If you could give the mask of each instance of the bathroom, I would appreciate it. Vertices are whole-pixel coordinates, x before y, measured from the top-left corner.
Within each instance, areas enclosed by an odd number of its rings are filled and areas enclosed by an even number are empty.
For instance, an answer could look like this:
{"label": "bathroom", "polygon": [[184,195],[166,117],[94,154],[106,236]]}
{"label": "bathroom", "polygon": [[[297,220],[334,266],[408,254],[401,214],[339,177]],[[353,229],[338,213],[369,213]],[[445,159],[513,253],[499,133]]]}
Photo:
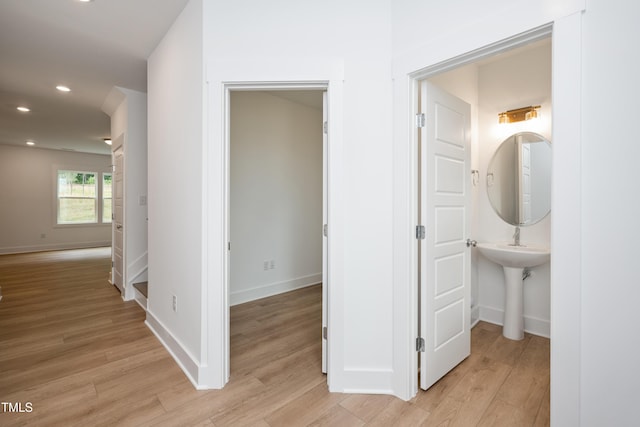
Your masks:
{"label": "bathroom", "polygon": [[[488,198],[487,183],[492,186],[491,176],[487,176],[491,160],[502,142],[515,133],[532,132],[540,135],[551,142],[551,37],[432,77],[429,81],[471,104],[471,169],[478,172],[472,174],[472,204],[471,237],[478,242],[514,242],[515,227],[499,217]],[[504,318],[505,296],[505,281],[502,266],[488,259],[477,250],[472,250],[471,275],[471,322],[473,326],[479,320],[502,325]],[[524,330],[529,333],[550,338],[550,262],[545,263],[527,270],[529,275],[524,282]],[[520,244],[550,248],[550,231],[551,213],[533,224],[520,227]],[[527,106],[539,106],[537,118],[511,123],[499,123],[499,113]]]}

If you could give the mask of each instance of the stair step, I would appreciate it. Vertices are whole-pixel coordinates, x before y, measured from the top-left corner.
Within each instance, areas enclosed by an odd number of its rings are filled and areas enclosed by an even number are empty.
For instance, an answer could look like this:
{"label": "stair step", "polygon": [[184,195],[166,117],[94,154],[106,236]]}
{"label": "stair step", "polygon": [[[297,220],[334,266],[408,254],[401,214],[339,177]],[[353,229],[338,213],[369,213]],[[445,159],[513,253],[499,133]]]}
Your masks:
{"label": "stair step", "polygon": [[148,297],[148,282],[146,281],[144,282],[135,283],[134,282],[133,287],[137,290],[146,298]]}

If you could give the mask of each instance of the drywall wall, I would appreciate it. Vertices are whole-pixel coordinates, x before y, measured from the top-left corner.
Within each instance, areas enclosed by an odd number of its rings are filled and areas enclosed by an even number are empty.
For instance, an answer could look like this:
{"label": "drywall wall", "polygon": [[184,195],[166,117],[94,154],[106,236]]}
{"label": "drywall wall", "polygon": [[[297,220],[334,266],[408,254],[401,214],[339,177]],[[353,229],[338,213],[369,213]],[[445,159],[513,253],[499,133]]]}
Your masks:
{"label": "drywall wall", "polygon": [[[245,80],[247,66],[263,70],[276,82],[300,79],[299,69],[310,62],[340,63],[343,71],[342,90],[335,109],[328,111],[340,121],[329,124],[330,141],[333,130],[341,130],[333,136],[344,142],[338,147],[340,163],[334,163],[333,185],[340,194],[329,208],[337,213],[329,227],[329,245],[336,245],[333,254],[342,253],[339,260],[328,266],[334,278],[329,285],[330,298],[339,295],[330,313],[330,353],[329,387],[333,391],[391,392],[393,370],[392,315],[392,254],[391,250],[392,194],[391,82],[390,65],[391,45],[390,2],[386,0],[344,2],[333,0],[310,12],[307,4],[288,0],[278,6],[254,0],[242,2],[213,2],[205,4],[205,48],[211,74],[215,74],[217,67],[225,67],[224,82]],[[212,132],[220,132],[224,124],[224,118],[214,114],[208,124]],[[219,271],[209,270],[215,279],[211,290],[219,291]],[[211,206],[224,206],[224,200],[211,200]],[[329,87],[329,103],[336,100]],[[221,313],[213,312],[210,318],[216,320]],[[224,99],[213,99],[217,105]]]}
{"label": "drywall wall", "polygon": [[[203,320],[202,301],[205,301],[202,283],[202,208],[204,91],[202,0],[191,0],[148,59],[148,206],[149,284],[147,322],[178,359],[194,383],[198,380],[201,356],[201,327]],[[174,295],[177,303],[175,312],[172,304]]]}
{"label": "drywall wall", "polygon": [[[125,287],[123,298],[128,301],[134,297],[133,283],[147,280],[147,174],[147,95],[143,93],[119,87],[114,87],[103,104],[103,110],[111,116],[111,135],[114,141],[122,139],[124,150],[124,227],[125,232],[124,247],[124,263],[123,280]],[[114,151],[119,147],[115,144],[111,147]]]}
{"label": "drywall wall", "polygon": [[4,145],[0,145],[0,204],[0,253],[13,253],[101,246],[109,246],[111,242],[111,224],[60,226],[56,225],[56,169],[73,169],[100,172],[110,172],[111,157],[107,155],[90,154]]}
{"label": "drywall wall", "polygon": [[637,270],[640,232],[638,217],[638,172],[637,163],[640,158],[640,145],[637,138],[637,95],[640,91],[638,80],[640,64],[636,59],[637,42],[640,38],[640,29],[635,23],[640,11],[640,3],[628,1],[590,0],[583,18],[583,73],[582,148],[572,160],[582,165],[582,250],[580,254],[582,270],[581,294],[575,296],[575,304],[581,304],[580,346],[581,350],[580,370],[581,424],[585,426],[637,424],[637,404],[640,400],[640,370],[636,367],[640,356],[637,308],[640,297],[640,289]]}
{"label": "drywall wall", "polygon": [[[435,6],[426,2],[403,0],[385,3],[329,4],[312,15],[297,3],[285,4],[275,12],[258,3],[214,5],[205,11],[210,58],[299,56],[301,51],[316,56],[346,57],[344,115],[350,118],[344,127],[345,147],[345,171],[363,172],[360,177],[350,176],[346,186],[345,224],[360,226],[345,233],[345,309],[345,338],[352,339],[337,369],[347,373],[344,366],[364,368],[369,378],[373,369],[386,372],[393,359],[393,380],[389,387],[402,397],[412,397],[410,343],[416,337],[408,331],[411,281],[407,249],[411,244],[407,177],[411,167],[407,148],[410,98],[407,74],[549,23],[554,22],[554,108],[564,121],[554,123],[554,144],[563,155],[555,157],[553,171],[565,175],[554,183],[554,233],[552,249],[563,261],[552,267],[552,280],[562,279],[552,288],[555,340],[552,350],[552,423],[577,426],[580,416],[598,415],[602,405],[619,411],[617,420],[632,420],[626,400],[615,401],[621,394],[631,399],[637,379],[626,369],[637,352],[621,325],[635,325],[632,309],[619,310],[620,298],[634,278],[630,270],[621,269],[614,278],[609,274],[632,254],[638,225],[629,218],[616,218],[620,195],[633,194],[633,167],[620,168],[620,158],[629,163],[637,157],[629,135],[633,135],[632,120],[620,122],[612,108],[603,121],[601,106],[613,102],[633,112],[628,88],[634,84],[626,52],[630,52],[638,33],[633,24],[621,25],[619,20],[637,16],[637,7],[629,2],[592,1],[583,21],[584,0],[525,2],[458,2]],[[171,260],[176,251],[167,250],[175,236],[178,245],[178,262],[173,264],[180,277],[197,278],[198,273],[189,274],[189,266],[200,272],[199,257],[190,264],[189,255],[203,255],[193,226],[178,236],[178,222],[165,221],[156,231],[165,235],[158,253],[168,251],[160,260]],[[173,107],[158,119],[177,120],[176,124],[151,124],[166,145],[198,135],[202,128],[201,117],[191,118],[202,106],[201,93],[186,89],[193,104],[181,102],[188,112]],[[160,110],[167,108],[162,101],[182,99],[176,90],[161,85],[180,80],[184,87],[202,82],[182,69],[175,79],[165,74],[163,79],[155,79],[165,66],[150,73]],[[592,181],[600,179],[602,153],[613,155],[602,141],[616,141],[635,155],[618,156],[604,172],[613,172],[595,188],[580,185],[580,161],[591,167],[584,174]],[[159,170],[173,164],[172,153],[201,176],[201,164],[193,157],[164,148],[157,157]],[[372,87],[387,100],[391,98],[386,57],[393,52],[393,139],[386,120],[392,113],[389,102],[373,100]],[[582,237],[591,244],[588,252],[575,228],[582,229],[581,198],[590,210],[584,219],[592,228]],[[199,334],[201,322],[179,321],[185,339]],[[617,244],[619,259],[599,260],[602,244]],[[187,39],[173,49],[199,49],[201,38]],[[369,163],[357,160],[369,143],[373,140],[373,160]],[[170,203],[159,206],[172,209],[173,201],[183,201],[177,188],[169,188]],[[580,133],[581,107],[586,114],[583,158]],[[389,202],[391,171],[386,160],[394,158],[393,199]],[[599,401],[596,392],[602,389],[623,391]],[[614,233],[605,235],[596,228],[615,221]],[[194,57],[189,57],[196,67],[188,68],[198,77],[203,65]],[[612,354],[625,356],[607,373]],[[386,43],[391,27],[386,18],[392,12],[393,44]],[[592,353],[581,368],[581,347]],[[357,184],[373,179],[361,196]],[[603,343],[601,338],[614,328],[621,328]],[[603,197],[602,185],[618,189]],[[393,236],[384,229],[393,216]],[[192,16],[196,33],[201,29],[200,20]],[[628,305],[638,299],[634,293],[623,301]],[[592,317],[583,324],[581,308]],[[375,240],[364,234],[382,230]],[[581,295],[583,277],[587,276],[585,296]],[[166,128],[175,130],[169,137],[160,134]],[[393,153],[383,141],[394,140]],[[167,219],[179,215],[157,211]],[[615,81],[620,90],[611,91],[611,81]],[[311,33],[291,40],[291,34]],[[612,137],[611,122],[619,124]],[[362,216],[381,207],[383,212]],[[395,329],[390,347],[391,323]],[[195,288],[187,283],[186,295]],[[353,309],[362,296],[358,303],[368,309]],[[168,42],[155,53],[170,48]],[[582,43],[592,51],[581,52]],[[370,390],[381,384],[372,380]],[[187,141],[186,152],[195,148]],[[382,313],[370,323],[373,313]],[[587,79],[583,93],[581,78]],[[373,241],[376,247],[362,248]],[[393,258],[393,270],[386,260]],[[365,269],[367,262],[376,268]],[[366,224],[356,222],[365,217]],[[200,211],[195,203],[196,218]]]}
{"label": "drywall wall", "polygon": [[[526,131],[538,133],[551,141],[551,39],[534,45],[503,54],[493,61],[478,67],[479,106],[479,164],[480,178],[478,188],[478,212],[479,224],[474,238],[479,241],[513,241],[514,226],[508,224],[496,214],[487,196],[487,174],[489,162],[502,142],[512,134]],[[524,303],[525,331],[548,337],[550,333],[550,265],[546,264],[530,270],[532,274],[524,283]],[[502,267],[488,260],[481,255],[477,258],[480,295],[480,319],[502,324],[504,308],[504,280]],[[521,228],[521,242],[549,246],[552,213],[536,224]],[[539,118],[535,120],[509,124],[497,124],[497,114],[504,111],[530,105],[541,105]]]}
{"label": "drywall wall", "polygon": [[[640,296],[632,267],[636,242],[639,235],[638,222],[632,217],[638,210],[628,195],[636,193],[635,162],[640,153],[631,135],[635,134],[632,91],[637,90],[638,63],[630,60],[639,31],[632,21],[638,13],[638,4],[627,1],[589,1],[577,0],[508,3],[463,1],[434,7],[419,1],[399,0],[393,6],[395,100],[394,107],[396,138],[407,140],[406,115],[410,100],[405,78],[407,74],[553,22],[553,138],[554,148],[551,241],[551,318],[551,425],[633,425],[636,419],[633,402],[637,400],[638,373],[634,367],[639,355],[637,341],[629,338],[636,335],[635,305]],[[394,203],[401,207],[393,214],[398,220],[393,230],[401,230],[407,197],[401,189],[408,183],[401,172],[394,187]],[[408,167],[406,149],[397,143],[398,172]],[[408,242],[401,242],[394,248],[398,259],[404,259]],[[394,276],[398,285],[407,280],[400,267]],[[406,294],[399,285],[396,297],[403,304]],[[431,25],[424,25],[424,17],[439,21]]]}
{"label": "drywall wall", "polygon": [[[322,282],[322,109],[310,107],[267,92],[234,91],[230,95],[230,239],[232,248],[230,258],[230,305],[236,304]],[[322,106],[322,92],[314,91],[315,95]]]}

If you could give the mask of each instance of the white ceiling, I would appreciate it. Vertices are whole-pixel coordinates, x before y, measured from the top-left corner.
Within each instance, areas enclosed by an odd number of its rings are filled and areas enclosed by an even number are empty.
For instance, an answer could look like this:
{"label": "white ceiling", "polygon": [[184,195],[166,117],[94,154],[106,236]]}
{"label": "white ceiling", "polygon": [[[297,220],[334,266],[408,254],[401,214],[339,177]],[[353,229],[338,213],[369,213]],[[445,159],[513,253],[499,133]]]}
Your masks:
{"label": "white ceiling", "polygon": [[[146,59],[189,0],[95,0],[87,3],[76,0],[0,0],[0,144],[25,146],[25,140],[33,140],[39,148],[62,149],[84,152],[108,154],[111,150],[101,139],[110,136],[110,119],[100,108],[114,85],[146,93]],[[60,84],[67,85],[73,90],[69,93],[61,93],[54,88]],[[15,109],[20,105],[28,106],[32,112],[22,114]]]}

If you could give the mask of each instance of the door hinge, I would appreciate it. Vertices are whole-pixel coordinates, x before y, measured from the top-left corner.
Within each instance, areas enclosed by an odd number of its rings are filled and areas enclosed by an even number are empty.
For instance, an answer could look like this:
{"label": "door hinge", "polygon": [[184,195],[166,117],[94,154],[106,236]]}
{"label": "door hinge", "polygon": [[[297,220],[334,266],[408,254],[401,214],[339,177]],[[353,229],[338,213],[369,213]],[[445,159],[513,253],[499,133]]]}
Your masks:
{"label": "door hinge", "polygon": [[425,226],[421,225],[417,225],[419,226],[416,226],[416,239],[421,240],[425,239],[426,235],[426,233]]}
{"label": "door hinge", "polygon": [[329,122],[325,121],[323,123],[323,132],[324,134],[328,134],[328,123]]}
{"label": "door hinge", "polygon": [[114,263],[112,260],[111,265],[112,269],[114,267]]}
{"label": "door hinge", "polygon": [[419,352],[425,352],[425,342],[424,338],[419,337],[417,338],[416,339],[416,351]]}
{"label": "door hinge", "polygon": [[327,328],[325,325],[322,329],[322,335],[323,339],[325,339],[326,341],[328,333],[327,332]]}
{"label": "door hinge", "polygon": [[426,117],[424,113],[420,113],[416,114],[416,127],[418,128],[422,128],[426,126]]}
{"label": "door hinge", "polygon": [[229,241],[228,243],[228,249],[230,252],[231,249],[231,245]]}
{"label": "door hinge", "polygon": [[328,237],[328,224],[324,224],[323,227],[323,235],[326,237]]}

